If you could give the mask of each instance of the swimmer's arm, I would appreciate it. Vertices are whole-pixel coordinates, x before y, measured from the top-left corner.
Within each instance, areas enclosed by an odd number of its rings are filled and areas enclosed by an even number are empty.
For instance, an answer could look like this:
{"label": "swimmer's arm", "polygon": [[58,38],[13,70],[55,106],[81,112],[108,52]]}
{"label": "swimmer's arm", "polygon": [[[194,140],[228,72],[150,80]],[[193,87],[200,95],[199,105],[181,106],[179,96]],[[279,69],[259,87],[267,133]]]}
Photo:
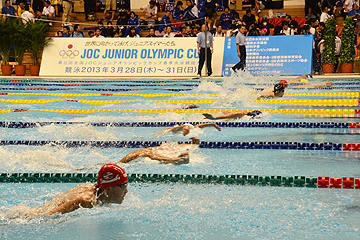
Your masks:
{"label": "swimmer's arm", "polygon": [[[237,112],[233,113],[233,112],[221,115],[214,117],[210,114],[202,114],[206,117],[205,118],[213,120],[223,119],[236,118],[240,118],[247,114],[247,112],[245,111],[240,111],[242,112]],[[208,116],[209,115],[213,118],[209,118]]]}
{"label": "swimmer's arm", "polygon": [[210,127],[214,127],[218,130],[221,131],[221,126],[220,128],[217,124],[213,123],[203,123],[205,124],[201,124],[194,126],[197,127],[201,128]]}
{"label": "swimmer's arm", "polygon": [[266,93],[262,93],[257,99],[257,100],[261,100],[265,98],[274,98],[275,97],[274,92],[269,93],[271,92],[264,92]]}
{"label": "swimmer's arm", "polygon": [[168,128],[160,131],[154,134],[153,136],[155,136],[169,131],[174,132],[181,131],[184,126],[185,125],[180,125],[182,126],[170,127]]}
{"label": "swimmer's arm", "polygon": [[148,152],[151,152],[150,148],[146,148],[148,149],[140,149],[132,152],[128,154],[117,163],[127,163],[138,158],[142,157],[146,157],[148,156]]}
{"label": "swimmer's arm", "polygon": [[292,87],[295,88],[315,88],[326,87],[330,87],[334,84],[331,82],[324,82],[326,83],[316,84],[308,84]]}
{"label": "swimmer's arm", "polygon": [[81,207],[86,208],[92,208],[94,204],[93,199],[83,199],[82,197],[78,197],[80,198],[77,198],[70,200],[64,202],[50,211],[43,214],[46,215],[51,215],[59,212],[60,213],[64,214],[65,213],[71,212]]}
{"label": "swimmer's arm", "polygon": [[306,79],[308,75],[304,74],[305,75],[302,75],[294,79],[292,79],[286,82],[290,83],[288,84],[293,83],[300,82],[301,79]]}
{"label": "swimmer's arm", "polygon": [[156,154],[152,152],[147,155],[147,157],[148,157],[153,160],[164,161],[169,162],[176,161],[180,160],[180,157],[169,157],[161,155]]}

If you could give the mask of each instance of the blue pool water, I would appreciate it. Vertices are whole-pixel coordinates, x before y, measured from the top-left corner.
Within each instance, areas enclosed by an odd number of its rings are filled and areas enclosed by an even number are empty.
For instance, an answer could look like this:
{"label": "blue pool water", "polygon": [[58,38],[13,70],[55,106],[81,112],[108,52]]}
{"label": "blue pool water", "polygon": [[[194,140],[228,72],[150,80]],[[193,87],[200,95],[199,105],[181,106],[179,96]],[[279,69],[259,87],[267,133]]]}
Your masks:
{"label": "blue pool water", "polygon": [[[122,204],[78,210],[69,214],[30,218],[25,218],[27,208],[40,206],[47,200],[77,184],[15,183],[2,183],[0,187],[0,239],[179,239],[232,239],[358,239],[360,226],[358,215],[360,211],[359,190],[246,186],[233,185],[164,183],[129,183],[129,192]],[[359,107],[299,106],[248,102],[255,99],[252,94],[276,81],[278,77],[254,78],[247,76],[243,78],[227,78],[217,81],[195,81],[190,79],[181,82],[161,79],[151,83],[149,79],[141,79],[100,83],[75,83],[83,86],[64,86],[60,79],[43,79],[29,83],[23,82],[1,83],[0,95],[0,99],[25,100],[62,100],[57,102],[33,104],[29,103],[0,102],[0,109],[43,109],[39,111],[0,113],[3,122],[68,122],[68,124],[53,124],[31,128],[0,128],[0,140],[109,141],[187,141],[189,136],[166,134],[153,137],[152,135],[165,127],[95,127],[87,123],[112,122],[156,122],[203,121],[202,113],[142,113],[122,111],[101,112],[85,114],[65,114],[43,110],[50,109],[173,109],[182,107],[181,103],[177,104],[150,102],[156,100],[215,100],[210,104],[200,104],[201,109],[259,108],[263,109],[294,108],[319,108],[354,109]],[[348,151],[254,149],[219,149],[195,148],[190,150],[190,163],[183,165],[168,165],[146,159],[140,159],[120,166],[130,173],[190,174],[227,174],[273,176],[303,176],[360,177],[360,152]],[[0,172],[97,172],[103,163],[116,162],[135,148],[95,148],[85,147],[71,148],[59,146],[17,146],[0,146]],[[227,141],[330,142],[336,143],[359,142],[360,129],[298,128],[241,128],[223,127],[221,131],[212,128],[194,131],[191,135],[198,137],[203,141]],[[358,122],[358,118],[337,117],[333,118],[306,117],[293,114],[265,113],[262,118],[253,121],[284,122]],[[357,92],[358,81],[335,80],[335,89],[328,88],[313,90],[287,89],[288,93],[313,92]],[[95,100],[108,101],[135,100],[139,102],[99,105],[94,105],[65,100]],[[314,100],[340,98],[308,96],[285,96],[282,100],[310,99]],[[180,95],[151,97],[142,95],[93,95],[98,94],[184,94]],[[49,96],[48,93],[89,94],[88,96]],[[32,90],[28,88],[48,88],[49,90]],[[252,121],[249,117],[236,121]],[[218,96],[208,95],[219,92]],[[80,79],[66,79],[72,81]]]}

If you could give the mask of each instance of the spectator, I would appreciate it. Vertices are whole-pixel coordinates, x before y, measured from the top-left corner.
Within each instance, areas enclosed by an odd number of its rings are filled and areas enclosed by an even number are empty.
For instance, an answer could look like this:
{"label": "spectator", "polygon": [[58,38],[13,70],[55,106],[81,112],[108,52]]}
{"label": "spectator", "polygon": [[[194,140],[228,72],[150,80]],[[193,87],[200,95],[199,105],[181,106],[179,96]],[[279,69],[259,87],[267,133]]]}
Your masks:
{"label": "spectator", "polygon": [[274,35],[286,35],[282,33],[282,26],[275,26],[274,31]]}
{"label": "spectator", "polygon": [[200,27],[196,27],[195,29],[194,27],[194,36],[195,34],[196,38],[201,31],[201,28]]}
{"label": "spectator", "polygon": [[86,37],[85,35],[81,30],[81,26],[79,24],[75,24],[74,26],[74,30],[72,34],[71,33],[71,37],[81,38],[85,38]]}
{"label": "spectator", "polygon": [[175,35],[172,31],[172,27],[171,26],[167,26],[165,29],[165,35],[162,37],[166,38],[164,37],[169,37],[170,38],[175,37]]}
{"label": "spectator", "polygon": [[175,37],[187,37],[186,31],[186,27],[184,26],[182,26],[179,34],[175,35]]}
{"label": "spectator", "polygon": [[[23,12],[24,13],[26,11],[25,8],[26,4],[24,2],[20,2],[18,6],[17,12],[17,16],[21,16]],[[34,15],[35,13],[33,9],[29,6],[28,5],[29,9],[28,11]]]}
{"label": "spectator", "polygon": [[[55,10],[53,6],[51,5],[50,0],[49,2],[48,0],[44,2],[45,6],[44,6],[42,14],[42,18],[49,19],[49,20],[53,20],[55,17]],[[49,26],[52,26],[52,24],[53,23],[49,22]]]}
{"label": "spectator", "polygon": [[359,0],[345,0],[344,5],[344,12],[348,13],[347,14],[352,10],[353,4],[355,4],[356,3],[359,7]]}
{"label": "spectator", "polygon": [[100,21],[96,24],[98,24],[98,28],[100,29],[102,37],[103,36],[105,36],[105,31],[106,27],[105,29],[104,25],[102,21]]}
{"label": "spectator", "polygon": [[54,7],[55,11],[55,16],[57,17],[61,16],[59,14],[59,7],[61,4],[61,0],[52,0],[50,1],[52,6]]}
{"label": "spectator", "polygon": [[217,28],[217,31],[212,35],[215,37],[224,37],[225,35],[223,31],[221,30],[223,30],[221,25],[220,24]]}
{"label": "spectator", "polygon": [[172,26],[171,23],[170,17],[171,11],[167,11],[163,17],[162,18],[160,22],[159,28],[159,32],[161,33],[165,27],[170,26]]}
{"label": "spectator", "polygon": [[134,27],[135,30],[138,35],[140,36],[140,26],[139,28],[140,24],[139,20],[136,16],[134,11],[130,12],[130,18],[128,20],[128,24],[127,28],[125,32],[125,36],[127,37],[129,33],[131,27]]}
{"label": "spectator", "polygon": [[114,37],[114,29],[112,25],[112,23],[113,22],[109,21],[107,22],[107,26],[104,32],[104,36],[107,37]]}
{"label": "spectator", "polygon": [[55,36],[58,37],[63,37],[63,35],[62,31],[58,31]]}
{"label": "spectator", "polygon": [[172,12],[172,16],[173,20],[182,20],[183,18],[183,3],[180,1],[179,0],[176,4],[176,5]]}
{"label": "spectator", "polygon": [[150,28],[149,31],[149,35],[145,37],[152,38],[157,37],[155,34],[155,29],[154,28]]}
{"label": "spectator", "polygon": [[127,38],[140,38],[140,35],[137,34],[135,27],[130,27],[130,30],[128,36],[127,34]]}
{"label": "spectator", "polygon": [[11,7],[11,2],[10,0],[6,0],[5,2],[5,6],[3,7],[2,8],[1,13],[6,16],[6,19],[11,16],[12,17],[18,16],[14,7],[12,5]]}
{"label": "spectator", "polygon": [[327,20],[328,18],[329,20],[330,16],[328,13],[328,7],[324,7],[322,10],[322,13],[320,17],[320,22],[325,22],[326,24]]}
{"label": "spectator", "polygon": [[35,22],[35,17],[33,13],[28,10],[30,9],[29,5],[24,5],[24,11],[21,15],[22,20],[23,18],[23,23],[25,24],[29,21]]}
{"label": "spectator", "polygon": [[248,9],[247,11],[246,9],[246,13],[243,17],[243,21],[246,25],[248,29],[252,24],[256,23],[255,15],[250,12],[252,11]]}
{"label": "spectator", "polygon": [[95,30],[95,35],[91,38],[105,38],[103,37],[105,36],[101,35],[101,31],[99,27],[96,27]]}
{"label": "spectator", "polygon": [[288,35],[294,35],[294,30],[290,28],[289,27],[288,23],[287,21],[283,21],[282,24],[283,27],[281,31],[280,32],[281,34]]}
{"label": "spectator", "polygon": [[258,27],[253,24],[252,24],[249,29],[248,34],[247,32],[247,36],[260,36],[260,31]]}
{"label": "spectator", "polygon": [[126,13],[122,12],[120,12],[120,16],[117,21],[116,26],[117,24],[118,31],[120,36],[125,36],[126,26],[127,28],[128,19],[126,19]]}
{"label": "spectator", "polygon": [[198,19],[198,11],[197,7],[193,4],[192,0],[188,0],[186,1],[187,7],[184,11],[184,18],[190,20],[194,20]]}
{"label": "spectator", "polygon": [[230,13],[229,12],[229,7],[225,7],[224,11],[225,11],[220,17],[220,21],[222,28],[222,29],[226,30],[230,28],[232,23],[233,18],[232,17]]}
{"label": "spectator", "polygon": [[267,30],[266,35],[267,37],[270,33],[270,29],[275,27],[271,24],[269,22],[268,24],[268,20],[267,18],[263,18],[260,24],[260,29],[264,29],[265,27]]}
{"label": "spectator", "polygon": [[62,20],[63,24],[69,23],[71,22],[71,18],[72,4],[73,0],[64,0],[62,1],[63,11]]}
{"label": "spectator", "polygon": [[352,10],[348,13],[348,17],[351,17],[352,18],[354,22],[356,27],[357,27],[357,36],[359,35],[360,31],[360,15],[359,4],[358,6],[355,2],[355,4],[353,4]]}
{"label": "spectator", "polygon": [[205,4],[205,0],[199,0],[197,4],[198,12],[198,16],[201,20],[202,19],[205,17],[206,13]]}
{"label": "spectator", "polygon": [[40,18],[42,14],[43,8],[43,0],[33,0],[32,5],[32,7],[34,11],[35,18]]}
{"label": "spectator", "polygon": [[143,10],[143,12],[145,15],[144,17],[140,17],[140,20],[147,21],[151,19],[157,19],[157,9],[156,2],[152,0],[151,0],[148,5],[145,6],[139,9]]}
{"label": "spectator", "polygon": [[312,34],[310,31],[310,25],[305,24],[302,29],[300,33],[302,35],[308,35]]}
{"label": "spectator", "polygon": [[96,3],[95,2],[97,1],[93,0],[84,0],[84,6],[85,18],[86,20],[90,20],[92,19],[88,19],[90,13],[94,13],[95,11],[95,7]]}
{"label": "spectator", "polygon": [[89,33],[88,34],[89,38],[93,38],[95,35],[95,33],[91,30],[87,32]]}
{"label": "spectator", "polygon": [[64,26],[62,29],[63,37],[70,37],[70,30],[68,26]]}
{"label": "spectator", "polygon": [[188,37],[196,37],[196,36],[192,31],[191,26],[187,25],[189,26],[186,26],[186,33]]}
{"label": "spectator", "polygon": [[240,19],[239,13],[234,10],[231,10],[230,15],[231,13],[232,18],[236,21]]}
{"label": "spectator", "polygon": [[209,30],[211,30],[215,24],[215,23],[217,16],[216,8],[219,6],[217,2],[217,0],[206,0],[205,5],[206,15],[208,18],[208,22]]}
{"label": "spectator", "polygon": [[266,28],[264,28],[260,30],[260,36],[266,36],[267,32],[268,34],[268,29]]}
{"label": "spectator", "polygon": [[118,1],[114,0],[106,0],[106,3],[104,13],[104,21],[106,18],[107,10],[108,12],[111,8],[112,14],[110,21],[113,21],[115,18],[116,6],[116,2]]}
{"label": "spectator", "polygon": [[298,32],[298,26],[299,28],[297,21],[291,19],[293,18],[289,15],[286,16],[286,20],[288,23],[289,27],[293,29],[295,34],[296,33]]}

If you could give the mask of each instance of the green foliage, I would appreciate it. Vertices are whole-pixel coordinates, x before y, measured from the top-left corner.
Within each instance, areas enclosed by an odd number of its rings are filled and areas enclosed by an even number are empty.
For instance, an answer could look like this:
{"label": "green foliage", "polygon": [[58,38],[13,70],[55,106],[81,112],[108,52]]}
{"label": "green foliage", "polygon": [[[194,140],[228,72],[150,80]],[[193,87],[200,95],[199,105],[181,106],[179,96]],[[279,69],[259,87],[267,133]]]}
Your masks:
{"label": "green foliage", "polygon": [[28,50],[31,56],[33,63],[33,65],[40,65],[40,61],[42,57],[42,53],[44,48],[45,47],[50,43],[51,39],[52,38],[46,37],[46,33],[50,30],[48,24],[41,21],[36,21],[33,23],[34,22],[29,22],[26,24],[27,40],[29,44]]}
{"label": "green foliage", "polygon": [[336,20],[334,19],[328,19],[328,20],[325,27],[325,31],[323,36],[324,42],[324,48],[323,52],[321,56],[323,65],[324,64],[335,64],[336,62],[335,47],[336,47],[335,43],[336,31]]}
{"label": "green foliage", "polygon": [[16,30],[16,23],[15,19],[10,18],[7,20],[3,18],[0,18],[0,51],[3,57],[3,64],[6,65],[10,62],[9,61],[11,54],[11,48],[14,44],[13,34]]}
{"label": "green foliage", "polygon": [[22,65],[23,61],[24,55],[29,46],[29,44],[27,40],[27,36],[26,27],[23,23],[21,19],[16,19],[16,21],[14,21],[15,27],[14,25],[15,31],[12,36],[13,39],[15,43],[15,51],[14,49],[15,55],[15,59],[18,64],[18,65]]}
{"label": "green foliage", "polygon": [[344,20],[343,25],[343,27],[341,41],[340,58],[340,62],[343,63],[352,63],[354,62],[355,50],[355,29],[353,20],[349,17],[348,17]]}

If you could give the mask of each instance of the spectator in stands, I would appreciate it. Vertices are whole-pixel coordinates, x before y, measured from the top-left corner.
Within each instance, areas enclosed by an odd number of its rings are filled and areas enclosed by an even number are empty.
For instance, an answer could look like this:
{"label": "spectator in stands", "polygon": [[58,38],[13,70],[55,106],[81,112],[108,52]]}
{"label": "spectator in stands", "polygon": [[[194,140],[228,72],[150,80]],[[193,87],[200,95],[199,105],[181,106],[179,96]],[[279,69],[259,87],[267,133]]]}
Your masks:
{"label": "spectator in stands", "polygon": [[290,28],[289,27],[288,23],[287,21],[283,21],[282,23],[282,27],[283,27],[281,31],[279,32],[285,35],[294,35],[294,30]]}
{"label": "spectator in stands", "polygon": [[356,3],[359,7],[359,0],[345,0],[344,5],[344,12],[348,13],[347,14],[352,10],[353,4],[355,4]]}
{"label": "spectator in stands", "polygon": [[71,37],[81,38],[85,38],[86,37],[85,35],[81,30],[81,26],[79,24],[75,24],[74,26],[74,30],[72,34],[71,33]]}
{"label": "spectator in stands", "polygon": [[111,18],[110,21],[113,21],[115,18],[115,13],[117,8],[116,3],[117,5],[117,1],[115,0],[106,0],[105,8],[104,13],[104,20],[106,20],[107,11],[111,10],[112,12]]}
{"label": "spectator in stands", "polygon": [[286,34],[282,33],[282,28],[283,30],[282,26],[275,26],[274,31],[274,35],[284,35]]}
{"label": "spectator in stands", "polygon": [[84,5],[85,19],[88,20],[92,20],[89,16],[90,13],[94,13],[95,11],[96,1],[94,0],[84,0]]}
{"label": "spectator in stands", "polygon": [[240,16],[239,13],[234,10],[230,10],[232,11],[230,13],[232,17],[235,21],[240,20]]}
{"label": "spectator in stands", "polygon": [[104,32],[104,36],[107,37],[114,37],[114,29],[112,25],[112,23],[113,22],[109,21],[107,22],[107,26]]}
{"label": "spectator in stands", "polygon": [[130,30],[128,36],[127,34],[127,38],[140,38],[140,35],[137,34],[135,27],[130,27]]}
{"label": "spectator in stands", "polygon": [[105,29],[104,25],[102,21],[98,21],[97,25],[98,23],[98,26],[99,30],[100,29],[102,37],[103,35],[104,37],[104,33],[106,28]]}
{"label": "spectator in stands", "polygon": [[29,5],[24,5],[24,11],[21,15],[22,20],[23,18],[23,23],[25,24],[29,21],[35,22],[35,17],[33,13],[28,10],[30,9]]}
{"label": "spectator in stands", "polygon": [[188,37],[196,37],[196,36],[192,31],[191,26],[187,25],[189,26],[186,26],[186,33]]}
{"label": "spectator in stands", "polygon": [[[26,11],[25,8],[26,4],[24,2],[20,2],[18,6],[17,12],[17,16],[21,16],[23,12],[24,13]],[[32,8],[29,6],[29,10],[28,11],[34,15],[35,14]]]}
{"label": "spectator in stands", "polygon": [[288,22],[288,26],[294,30],[294,33],[297,33],[298,31],[298,26],[299,28],[297,21],[291,19],[293,18],[289,15],[286,16],[286,21]]}
{"label": "spectator in stands", "polygon": [[139,20],[136,16],[134,11],[130,12],[130,18],[128,19],[128,23],[127,28],[125,32],[125,36],[127,37],[129,33],[131,27],[134,27],[137,34],[140,36],[140,26],[139,28],[140,24]]}
{"label": "spectator in stands", "polygon": [[180,33],[174,36],[177,37],[187,37],[186,31],[186,27],[184,26],[183,25],[180,29]]}
{"label": "spectator in stands", "polygon": [[266,35],[268,32],[267,28],[262,28],[264,29],[260,29],[260,36],[266,36]]}
{"label": "spectator in stands", "polygon": [[353,4],[352,10],[348,13],[348,17],[351,17],[352,18],[354,22],[356,27],[357,27],[357,35],[359,35],[360,31],[360,14],[359,5],[355,3],[356,4]]}
{"label": "spectator in stands", "polygon": [[11,7],[11,2],[10,0],[6,0],[5,2],[5,6],[3,7],[2,8],[1,13],[6,16],[6,19],[11,16],[13,17],[18,16],[16,11],[14,7],[12,5]]}
{"label": "spectator in stands", "polygon": [[209,30],[213,29],[213,26],[215,25],[216,17],[217,19],[217,15],[216,8],[220,5],[217,2],[217,0],[206,0],[205,5],[206,15],[208,18],[208,24]]}
{"label": "spectator in stands", "polygon": [[169,38],[174,37],[175,37],[175,35],[172,31],[172,26],[167,26],[165,29],[165,35],[162,37],[166,38],[164,37],[171,37]]}
{"label": "spectator in stands", "polygon": [[312,34],[310,31],[310,25],[305,24],[302,29],[300,33],[302,35],[308,35]]}
{"label": "spectator in stands", "polygon": [[50,1],[52,6],[54,7],[55,11],[55,16],[57,17],[61,16],[59,14],[59,7],[61,4],[61,0],[52,0]]}
{"label": "spectator in stands", "polygon": [[194,35],[197,37],[200,32],[201,31],[199,27],[195,27],[194,30]]}
{"label": "spectator in stands", "polygon": [[267,30],[266,35],[267,37],[270,33],[270,29],[275,27],[271,24],[269,22],[268,24],[268,20],[267,18],[263,18],[260,24],[260,29],[264,29],[265,27]]}
{"label": "spectator in stands", "polygon": [[223,31],[221,30],[223,30],[221,25],[220,24],[217,28],[217,31],[212,35],[215,37],[224,37],[225,35]]}
{"label": "spectator in stands", "polygon": [[172,12],[172,16],[173,20],[182,20],[183,18],[183,6],[182,8],[183,4],[182,1],[178,1],[176,4],[176,5]]}
{"label": "spectator in stands", "polygon": [[118,19],[116,24],[117,26],[118,31],[120,36],[125,36],[125,32],[127,27],[128,21],[128,19],[126,19],[126,13],[122,12],[120,12],[120,17]]}
{"label": "spectator in stands", "polygon": [[248,29],[252,24],[256,23],[255,15],[250,12],[252,11],[248,9],[247,11],[246,9],[246,13],[243,17],[243,21],[246,25]]}
{"label": "spectator in stands", "polygon": [[326,23],[327,21],[328,18],[329,20],[330,16],[328,13],[328,7],[324,7],[322,10],[322,13],[320,17],[320,22],[322,22]]}
{"label": "spectator in stands", "polygon": [[103,37],[105,36],[101,35],[101,31],[99,27],[96,27],[95,30],[95,35],[91,38],[105,38]]}
{"label": "spectator in stands", "polygon": [[193,20],[199,19],[198,18],[198,10],[196,6],[195,7],[192,0],[188,0],[186,1],[187,7],[184,11],[184,19]]}
{"label": "spectator in stands", "polygon": [[[44,9],[43,7],[42,18],[43,18],[47,19],[52,20],[55,18],[55,10],[53,6],[51,5],[50,1],[46,0],[44,4],[45,4]],[[53,23],[49,22],[49,26],[52,26],[52,24]]]}
{"label": "spectator in stands", "polygon": [[144,17],[140,17],[140,20],[147,21],[151,19],[157,19],[157,9],[156,2],[152,0],[150,0],[148,5],[145,6],[140,8],[143,12],[145,15]]}
{"label": "spectator in stands", "polygon": [[95,33],[91,30],[87,32],[89,33],[88,34],[89,38],[93,38],[95,35]]}
{"label": "spectator in stands", "polygon": [[64,37],[70,37],[70,28],[67,26],[63,26],[62,30],[63,36]]}
{"label": "spectator in stands", "polygon": [[151,38],[156,37],[157,37],[155,34],[155,29],[154,28],[150,28],[149,31],[149,35],[145,37]]}
{"label": "spectator in stands", "polygon": [[43,0],[33,0],[32,5],[32,7],[34,11],[35,18],[40,18],[42,14],[43,8]]}
{"label": "spectator in stands", "polygon": [[206,13],[205,4],[205,0],[199,0],[197,4],[198,12],[198,16],[201,20],[202,19],[205,17]]}
{"label": "spectator in stands", "polygon": [[233,18],[232,17],[230,13],[229,12],[229,7],[225,7],[224,12],[220,17],[220,22],[223,30],[226,30],[230,28],[232,23]]}
{"label": "spectator in stands", "polygon": [[63,11],[62,20],[63,24],[70,23],[71,21],[72,4],[73,0],[62,0]]}
{"label": "spectator in stands", "polygon": [[160,22],[159,29],[160,34],[164,29],[164,28],[168,26],[172,26],[170,18],[171,11],[169,9],[169,12],[168,10],[162,18]]}
{"label": "spectator in stands", "polygon": [[319,45],[319,43],[322,39],[322,31],[320,25],[319,25],[315,27],[315,31],[313,45],[313,66],[315,74],[319,74],[320,70],[321,70],[320,63],[321,61],[320,56],[320,52],[318,47]]}
{"label": "spectator in stands", "polygon": [[58,37],[63,37],[63,35],[62,31],[58,31],[55,36]]}
{"label": "spectator in stands", "polygon": [[260,30],[256,25],[252,24],[249,29],[248,34],[247,32],[247,36],[260,36]]}

